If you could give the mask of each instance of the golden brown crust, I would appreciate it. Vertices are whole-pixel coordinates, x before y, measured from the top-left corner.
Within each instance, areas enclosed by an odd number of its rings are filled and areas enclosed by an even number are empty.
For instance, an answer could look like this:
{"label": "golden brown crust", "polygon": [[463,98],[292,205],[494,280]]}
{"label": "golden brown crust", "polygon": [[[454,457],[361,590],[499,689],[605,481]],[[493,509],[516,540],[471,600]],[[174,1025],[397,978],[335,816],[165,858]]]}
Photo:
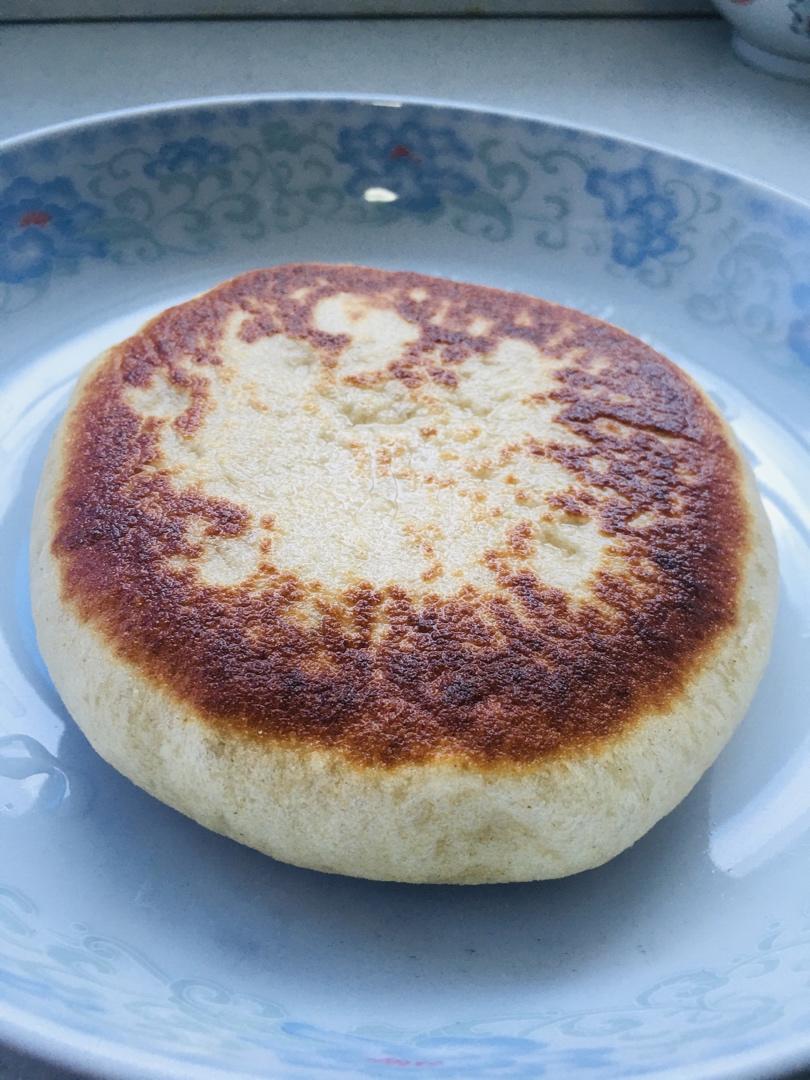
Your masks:
{"label": "golden brown crust", "polygon": [[[52,551],[60,566],[64,598],[122,656],[222,729],[277,741],[340,749],[360,763],[391,765],[450,755],[485,765],[527,763],[620,733],[633,720],[677,692],[737,618],[738,594],[750,529],[738,459],[719,420],[687,378],[651,348],[610,325],[537,299],[418,275],[356,268],[302,265],[252,272],[167,312],[109,354],[87,383],[68,420]],[[287,572],[268,585],[207,586],[188,569],[196,551],[187,524],[203,519],[207,536],[239,536],[251,526],[249,511],[227,500],[174,486],[159,450],[160,418],[140,416],[126,401],[127,387],[145,387],[159,370],[188,397],[188,407],[173,423],[182,437],[198,430],[208,409],[206,367],[222,363],[218,350],[226,319],[244,311],[240,334],[246,342],[279,332],[311,343],[325,366],[334,365],[348,340],[315,328],[312,310],[322,298],[342,291],[381,296],[421,332],[385,369],[355,379],[399,380],[412,390],[428,382],[452,388],[466,359],[508,338],[530,342],[557,364],[553,391],[560,441],[530,439],[522,452],[563,465],[572,475],[571,488],[553,500],[556,509],[573,517],[593,514],[633,575],[600,569],[591,583],[592,601],[579,602],[540,581],[518,556],[532,548],[532,532],[514,527],[505,550],[487,553],[497,587],[488,593],[468,585],[452,596],[412,596],[399,587],[361,584],[320,602],[321,622],[308,626],[287,616],[291,608],[312,585]]]}

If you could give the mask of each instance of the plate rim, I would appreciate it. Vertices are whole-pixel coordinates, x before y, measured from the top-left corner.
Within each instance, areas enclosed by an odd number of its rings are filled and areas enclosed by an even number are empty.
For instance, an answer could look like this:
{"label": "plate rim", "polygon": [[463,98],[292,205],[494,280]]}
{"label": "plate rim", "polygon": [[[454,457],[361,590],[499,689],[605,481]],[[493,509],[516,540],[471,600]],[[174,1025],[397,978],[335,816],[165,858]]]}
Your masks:
{"label": "plate rim", "polygon": [[[614,129],[570,122],[542,112],[497,107],[460,99],[376,93],[274,91],[181,98],[92,113],[46,125],[0,139],[0,158],[40,142],[90,128],[102,127],[128,120],[144,120],[167,113],[265,104],[292,104],[299,102],[389,107],[406,106],[430,111],[440,109],[466,114],[537,124],[551,130],[580,133],[595,139],[610,139],[642,152],[649,152],[674,162],[686,163],[714,176],[729,178],[805,214],[810,214],[810,200],[790,194],[776,186],[731,169],[718,166],[698,156],[684,154],[653,141],[635,138]],[[0,1004],[0,1045],[58,1067],[66,1067],[99,1080],[253,1080],[289,1076],[284,1065],[276,1073],[221,1069],[188,1062],[179,1062],[158,1053],[129,1047],[123,1042],[94,1036],[49,1020],[36,1018],[33,1024],[25,1022],[33,1015],[17,1007]],[[724,1055],[710,1063],[699,1062],[654,1073],[658,1080],[773,1080],[810,1065],[810,1032],[786,1040],[769,1052],[767,1045]]]}
{"label": "plate rim", "polygon": [[[36,1032],[29,1031],[30,1042],[9,1038],[7,1034],[26,1031],[0,1015],[0,1040],[15,1051],[34,1057],[57,1068],[67,1067],[92,1080],[269,1080],[281,1080],[292,1075],[282,1064],[276,1073],[265,1068],[262,1072],[224,1070],[188,1062],[176,1063],[153,1052],[129,1049],[127,1058],[115,1051],[126,1044],[93,1038],[91,1047],[82,1046],[81,1039],[89,1037],[78,1032],[65,1042],[57,1034],[65,1029],[51,1021],[43,1021]],[[763,1051],[748,1051],[744,1060],[735,1054],[724,1055],[709,1066],[697,1062],[685,1067],[676,1066],[663,1072],[639,1074],[661,1080],[787,1080],[794,1072],[805,1068],[810,1060],[810,1037],[798,1038],[777,1057]],[[6,1010],[23,1014],[21,1009]]]}
{"label": "plate rim", "polygon": [[729,168],[719,167],[698,156],[680,153],[654,141],[638,139],[611,128],[572,123],[538,112],[493,107],[463,100],[408,95],[334,92],[298,92],[275,91],[263,93],[250,93],[182,98],[98,112],[32,129],[26,132],[0,139],[0,155],[26,148],[27,144],[69,133],[85,127],[100,126],[138,118],[142,119],[168,112],[255,104],[306,102],[389,107],[408,106],[429,109],[440,109],[538,124],[562,132],[578,132],[597,139],[602,138],[614,140],[641,151],[647,151],[675,161],[687,163],[714,175],[725,177],[755,188],[773,198],[793,205],[803,211],[810,211],[810,200],[793,195],[776,186]]}

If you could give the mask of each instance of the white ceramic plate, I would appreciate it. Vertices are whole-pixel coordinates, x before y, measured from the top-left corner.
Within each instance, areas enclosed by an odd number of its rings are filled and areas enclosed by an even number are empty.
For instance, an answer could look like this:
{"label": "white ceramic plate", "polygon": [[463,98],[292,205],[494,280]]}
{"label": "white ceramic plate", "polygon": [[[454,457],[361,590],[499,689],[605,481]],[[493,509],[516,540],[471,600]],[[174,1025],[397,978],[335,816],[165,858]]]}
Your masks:
{"label": "white ceramic plate", "polygon": [[[5,327],[0,361],[3,589],[0,598],[0,1035],[22,1048],[111,1077],[389,1077],[417,1071],[428,1077],[762,1077],[810,1061],[810,739],[807,728],[810,681],[810,469],[810,208],[753,185],[647,148],[523,118],[399,101],[251,99],[187,104],[86,121],[6,144],[0,155],[0,311]],[[782,598],[774,655],[753,707],[727,751],[686,802],[632,849],[602,869],[558,882],[496,887],[420,887],[367,883],[289,868],[207,832],[140,792],[96,757],[57,699],[36,648],[28,602],[26,547],[33,495],[46,447],[76,374],[88,359],[160,309],[245,268],[309,258],[407,268],[534,293],[605,317],[652,342],[696,375],[720,403],[753,460],[781,550]]]}

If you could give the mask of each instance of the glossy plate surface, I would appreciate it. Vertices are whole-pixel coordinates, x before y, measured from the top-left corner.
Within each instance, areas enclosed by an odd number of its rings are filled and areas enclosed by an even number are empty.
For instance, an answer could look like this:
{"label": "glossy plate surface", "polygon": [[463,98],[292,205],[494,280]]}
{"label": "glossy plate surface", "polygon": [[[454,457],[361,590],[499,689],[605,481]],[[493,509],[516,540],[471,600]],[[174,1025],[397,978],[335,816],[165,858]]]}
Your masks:
{"label": "glossy plate surface", "polygon": [[[810,208],[765,189],[648,148],[532,120],[430,104],[377,101],[254,99],[186,104],[86,121],[8,144],[0,150],[0,483],[3,578],[0,603],[0,1035],[19,1046],[108,1076],[154,1077],[483,1077],[766,1076],[810,1061],[810,444]],[[752,709],[726,752],[683,805],[632,849],[602,869],[559,882],[466,888],[401,886],[354,881],[286,867],[207,832],[140,792],[101,761],[63,710],[37,651],[29,609],[26,550],[33,495],[49,439],[82,364],[160,309],[245,269],[295,260],[349,261],[436,274],[533,293],[605,317],[651,342],[691,371],[717,399],[752,458],[780,547],[782,596],[773,658]]]}

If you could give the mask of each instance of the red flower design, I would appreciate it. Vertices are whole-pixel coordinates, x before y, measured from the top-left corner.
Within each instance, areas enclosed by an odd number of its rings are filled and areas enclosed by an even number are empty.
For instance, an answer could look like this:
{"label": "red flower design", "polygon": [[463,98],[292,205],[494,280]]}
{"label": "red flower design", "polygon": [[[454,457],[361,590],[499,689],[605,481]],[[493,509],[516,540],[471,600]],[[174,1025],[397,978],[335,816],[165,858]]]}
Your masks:
{"label": "red flower design", "polygon": [[31,226],[46,226],[52,219],[52,215],[43,210],[31,210],[24,213],[19,220],[19,227],[24,228]]}
{"label": "red flower design", "polygon": [[417,164],[421,164],[421,158],[412,151],[408,146],[401,144],[396,144],[391,150],[389,156],[392,160],[403,159],[408,159]]}

